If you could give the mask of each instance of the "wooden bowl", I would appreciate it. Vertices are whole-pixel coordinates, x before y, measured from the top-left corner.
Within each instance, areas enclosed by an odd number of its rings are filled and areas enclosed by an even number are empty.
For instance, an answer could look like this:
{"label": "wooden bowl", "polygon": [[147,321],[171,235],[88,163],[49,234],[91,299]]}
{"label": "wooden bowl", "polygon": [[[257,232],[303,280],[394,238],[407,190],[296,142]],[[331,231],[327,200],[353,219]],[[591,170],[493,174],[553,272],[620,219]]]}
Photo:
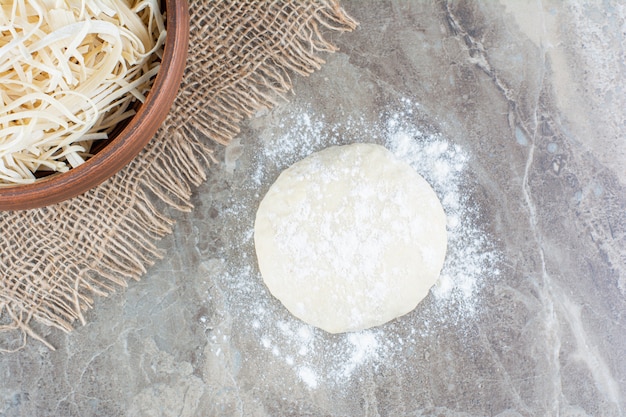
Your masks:
{"label": "wooden bowl", "polygon": [[96,186],[115,174],[131,161],[148,143],[162,123],[177,95],[185,67],[188,47],[189,31],[189,13],[187,0],[165,0],[167,33],[161,66],[145,102],[138,109],[136,114],[127,123],[118,135],[109,140],[107,144],[83,164],[64,173],[56,173],[40,179],[33,183],[6,187],[0,187],[0,210],[20,210],[40,207],[57,203],[79,195]]}

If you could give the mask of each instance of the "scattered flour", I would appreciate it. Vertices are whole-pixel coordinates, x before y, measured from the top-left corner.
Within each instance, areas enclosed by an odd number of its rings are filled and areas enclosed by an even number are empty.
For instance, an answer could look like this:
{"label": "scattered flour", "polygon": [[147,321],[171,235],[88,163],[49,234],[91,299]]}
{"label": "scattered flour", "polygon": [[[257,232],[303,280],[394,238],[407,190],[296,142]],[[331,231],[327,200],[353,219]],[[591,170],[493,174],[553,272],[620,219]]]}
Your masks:
{"label": "scattered flour", "polygon": [[376,331],[368,330],[367,330],[356,333],[351,333],[347,334],[348,343],[352,345],[350,350],[350,354],[347,359],[345,367],[341,369],[342,373],[341,376],[347,379],[351,375],[355,368],[368,361],[373,361],[377,359],[380,343],[378,339],[379,336]]}
{"label": "scattered flour", "polygon": [[318,377],[316,373],[310,368],[306,366],[303,366],[298,369],[298,376],[309,388],[313,389],[317,388],[317,381]]}
{"label": "scattered flour", "polygon": [[[467,166],[471,156],[458,145],[437,133],[425,132],[417,121],[418,104],[404,99],[375,121],[349,118],[339,123],[332,123],[304,109],[297,109],[279,115],[281,121],[275,131],[267,132],[253,144],[237,143],[237,152],[248,153],[250,162],[233,175],[246,178],[237,194],[247,196],[234,202],[220,214],[239,219],[240,229],[228,231],[230,246],[226,248],[222,258],[229,260],[219,281],[224,291],[230,298],[228,305],[231,314],[246,331],[255,335],[261,352],[266,352],[267,358],[293,370],[294,376],[308,389],[315,390],[322,386],[347,383],[363,369],[375,369],[379,366],[399,366],[408,362],[420,340],[444,326],[465,326],[480,309],[480,293],[485,281],[498,275],[499,256],[488,236],[479,225],[477,208],[470,202],[472,187],[468,180]],[[439,282],[415,311],[385,325],[356,333],[331,335],[308,325],[291,316],[277,300],[273,299],[263,284],[254,258],[253,225],[257,206],[264,194],[282,170],[308,155],[332,145],[348,144],[355,142],[369,142],[381,144],[416,169],[430,184],[438,195],[446,212],[448,235],[448,251]],[[233,161],[229,160],[229,169],[234,169]]]}

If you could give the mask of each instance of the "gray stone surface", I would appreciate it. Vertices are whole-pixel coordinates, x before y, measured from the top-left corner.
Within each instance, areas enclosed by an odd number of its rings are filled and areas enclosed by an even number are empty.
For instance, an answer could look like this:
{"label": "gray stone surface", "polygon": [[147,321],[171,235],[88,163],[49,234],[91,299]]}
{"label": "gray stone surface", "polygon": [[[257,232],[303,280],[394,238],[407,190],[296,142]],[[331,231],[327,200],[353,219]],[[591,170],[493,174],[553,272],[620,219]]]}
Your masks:
{"label": "gray stone surface", "polygon": [[[327,57],[327,64],[309,78],[295,78],[294,96],[272,111],[263,111],[244,126],[237,145],[217,152],[222,163],[212,167],[209,181],[195,192],[193,213],[170,213],[177,219],[174,234],[160,243],[168,255],[149,270],[144,279],[107,298],[98,299],[85,324],[68,335],[50,331],[46,336],[58,349],[53,352],[33,341],[21,352],[0,356],[0,416],[581,416],[626,416],[626,67],[626,9],[619,1],[457,2],[346,0],[342,4],[361,24],[354,33],[332,36],[342,51]],[[413,312],[380,328],[352,335],[329,335],[299,323],[264,288],[256,266],[251,231],[256,205],[280,170],[309,152],[337,142],[368,141],[388,144],[402,132],[419,151],[412,159],[447,201],[455,232],[444,271],[445,278]],[[456,164],[463,165],[443,183],[441,170]]]}

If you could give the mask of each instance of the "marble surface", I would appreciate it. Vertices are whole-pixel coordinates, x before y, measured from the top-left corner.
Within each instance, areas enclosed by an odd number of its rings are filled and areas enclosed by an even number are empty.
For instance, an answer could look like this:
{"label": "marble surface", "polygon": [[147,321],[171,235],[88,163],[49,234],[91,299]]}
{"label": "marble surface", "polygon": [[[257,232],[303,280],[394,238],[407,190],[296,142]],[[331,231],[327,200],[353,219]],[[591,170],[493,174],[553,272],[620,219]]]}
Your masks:
{"label": "marble surface", "polygon": [[[0,416],[566,416],[626,416],[626,58],[626,8],[621,1],[383,1],[343,0],[344,8],[361,23],[356,32],[332,36],[341,51],[327,57],[327,64],[309,78],[294,78],[294,96],[273,110],[262,111],[245,125],[234,146],[216,151],[222,163],[212,167],[209,181],[195,192],[193,213],[169,213],[178,220],[173,235],[159,242],[167,257],[150,268],[144,279],[98,302],[74,333],[45,332],[56,352],[34,342],[21,352],[0,356]],[[279,171],[312,150],[353,141],[376,142],[398,147],[434,185],[448,211],[452,242],[441,281],[415,311],[382,327],[351,335],[329,335],[296,321],[264,288],[257,270],[251,233],[255,207]]]}

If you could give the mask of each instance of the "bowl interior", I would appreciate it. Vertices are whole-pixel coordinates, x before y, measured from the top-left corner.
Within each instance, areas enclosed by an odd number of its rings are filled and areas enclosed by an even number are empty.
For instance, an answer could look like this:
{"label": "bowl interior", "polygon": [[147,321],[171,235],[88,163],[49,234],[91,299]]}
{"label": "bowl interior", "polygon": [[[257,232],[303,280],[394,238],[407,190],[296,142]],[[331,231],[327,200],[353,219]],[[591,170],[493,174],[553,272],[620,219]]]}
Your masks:
{"label": "bowl interior", "polygon": [[138,102],[134,104],[137,112],[134,116],[121,122],[111,133],[108,139],[96,142],[91,152],[95,154],[79,166],[64,173],[53,173],[43,176],[33,183],[6,187],[0,187],[0,210],[14,210],[40,207],[60,202],[83,193],[99,184],[119,171],[133,159],[145,146],[153,136],[165,118],[177,94],[185,67],[188,46],[189,16],[187,0],[165,0],[167,33],[161,67],[143,104]]}

